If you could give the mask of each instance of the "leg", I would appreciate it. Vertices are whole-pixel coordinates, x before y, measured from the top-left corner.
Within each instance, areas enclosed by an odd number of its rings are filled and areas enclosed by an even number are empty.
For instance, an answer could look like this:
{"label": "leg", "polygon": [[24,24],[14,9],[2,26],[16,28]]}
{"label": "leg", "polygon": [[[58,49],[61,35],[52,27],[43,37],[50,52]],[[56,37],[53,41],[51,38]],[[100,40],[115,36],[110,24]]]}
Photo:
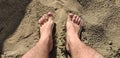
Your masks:
{"label": "leg", "polygon": [[67,49],[71,54],[72,58],[103,58],[103,56],[101,55],[93,49],[86,45],[79,39],[78,32],[80,31],[81,27],[81,18],[80,20],[79,16],[71,14],[68,15],[67,24],[67,38],[66,39],[67,43],[66,47]]}
{"label": "leg", "polygon": [[22,57],[23,58],[48,58],[49,54],[49,53],[52,49],[53,44],[52,40],[52,36],[53,24],[54,24],[52,18],[52,14],[49,12],[48,14],[44,14],[40,20],[39,19],[40,26],[40,30],[41,36],[39,42],[35,45],[37,46],[35,46]]}

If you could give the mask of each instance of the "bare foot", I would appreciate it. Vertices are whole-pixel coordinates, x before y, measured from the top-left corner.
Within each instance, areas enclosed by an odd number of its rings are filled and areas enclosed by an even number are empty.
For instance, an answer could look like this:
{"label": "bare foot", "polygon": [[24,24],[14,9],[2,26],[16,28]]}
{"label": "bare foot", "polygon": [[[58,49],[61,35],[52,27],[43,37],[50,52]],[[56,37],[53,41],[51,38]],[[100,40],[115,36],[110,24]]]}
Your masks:
{"label": "bare foot", "polygon": [[[45,38],[47,37],[48,42],[49,41],[48,45],[49,43],[48,47],[49,46],[48,50],[50,47],[50,52],[52,49],[53,43],[52,36],[52,32],[54,24],[53,19],[53,14],[52,16],[51,12],[48,13],[43,15],[39,21],[40,25],[40,29],[41,39],[39,41],[43,40],[47,40]],[[47,42],[42,41],[45,43]]]}
{"label": "bare foot", "polygon": [[82,27],[81,22],[81,18],[79,16],[75,15],[74,16],[71,12],[68,16],[67,23],[67,42],[66,47],[69,52],[71,51],[69,50],[70,48],[69,46],[70,40],[68,40],[76,35],[78,36],[80,30],[81,32],[81,25]]}
{"label": "bare foot", "polygon": [[71,54],[72,58],[102,58],[104,57],[95,50],[85,44],[80,40],[80,39],[78,34],[80,30],[81,32],[81,26],[82,26],[80,17],[76,15],[70,14],[68,15],[67,24],[67,36],[66,40],[67,42],[66,47],[69,53]]}
{"label": "bare foot", "polygon": [[79,30],[80,32],[81,26],[81,18],[79,16],[75,15],[74,16],[71,12],[68,16],[67,23],[67,33],[69,34],[73,33],[78,34]]}
{"label": "bare foot", "polygon": [[49,57],[49,53],[52,49],[53,43],[52,36],[52,32],[54,24],[52,19],[53,17],[51,13],[50,12],[48,13],[43,15],[39,21],[40,25],[40,30],[41,36],[39,42],[32,48],[24,55],[23,56],[22,58],[48,58]]}

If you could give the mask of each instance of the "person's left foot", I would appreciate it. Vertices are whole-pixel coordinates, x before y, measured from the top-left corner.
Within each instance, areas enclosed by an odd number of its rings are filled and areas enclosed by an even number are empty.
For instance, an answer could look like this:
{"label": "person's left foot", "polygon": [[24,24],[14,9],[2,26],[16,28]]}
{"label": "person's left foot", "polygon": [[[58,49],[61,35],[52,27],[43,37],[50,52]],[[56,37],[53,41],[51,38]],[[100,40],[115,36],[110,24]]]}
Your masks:
{"label": "person's left foot", "polygon": [[[52,35],[52,31],[54,26],[53,17],[52,13],[51,12],[47,12],[49,13],[43,15],[39,20],[40,25],[40,29],[41,39],[38,41],[42,40],[46,40],[46,37],[49,43],[48,44],[49,47],[48,50],[49,48],[51,52],[53,44]],[[44,43],[46,43],[45,41]]]}

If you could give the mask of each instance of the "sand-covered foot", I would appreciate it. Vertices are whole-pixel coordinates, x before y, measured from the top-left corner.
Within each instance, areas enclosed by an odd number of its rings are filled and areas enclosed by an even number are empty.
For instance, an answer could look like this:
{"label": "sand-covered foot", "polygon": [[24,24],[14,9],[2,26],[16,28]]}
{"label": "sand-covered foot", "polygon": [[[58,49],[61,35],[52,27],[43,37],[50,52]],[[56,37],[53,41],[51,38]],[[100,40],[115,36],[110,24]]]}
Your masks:
{"label": "sand-covered foot", "polygon": [[32,48],[24,55],[23,56],[22,58],[48,58],[49,57],[49,53],[52,49],[53,44],[52,35],[53,25],[54,27],[53,18],[52,20],[53,17],[50,11],[49,13],[45,14],[39,19],[40,27],[40,34],[41,36],[37,44]]}
{"label": "sand-covered foot", "polygon": [[[54,26],[53,17],[52,13],[51,12],[47,12],[49,13],[43,15],[40,19],[39,21],[40,25],[40,29],[41,39],[38,41],[46,40],[47,37],[47,39],[49,43],[48,42],[49,46],[48,44],[49,47],[48,50],[49,48],[51,52],[53,44],[52,35],[52,31]],[[44,43],[46,43],[45,41]]]}
{"label": "sand-covered foot", "polygon": [[69,35],[70,34],[71,36],[71,33],[78,34],[81,28],[81,18],[79,16],[75,15],[74,16],[71,12],[68,16],[67,23],[67,34]]}
{"label": "sand-covered foot", "polygon": [[76,15],[70,14],[68,15],[67,24],[67,36],[66,40],[67,42],[66,47],[69,53],[71,54],[72,58],[102,58],[104,57],[95,50],[85,44],[80,40],[79,35],[78,35],[81,30],[81,26],[82,26],[80,17]]}
{"label": "sand-covered foot", "polygon": [[[67,42],[66,47],[69,52],[71,51],[69,51],[70,49],[69,47],[70,41],[71,38],[76,36],[77,35],[78,37],[78,34],[81,29],[81,18],[78,16],[71,13],[69,13],[66,26],[67,26],[67,40],[66,38]],[[74,40],[74,39],[73,38],[73,40]]]}

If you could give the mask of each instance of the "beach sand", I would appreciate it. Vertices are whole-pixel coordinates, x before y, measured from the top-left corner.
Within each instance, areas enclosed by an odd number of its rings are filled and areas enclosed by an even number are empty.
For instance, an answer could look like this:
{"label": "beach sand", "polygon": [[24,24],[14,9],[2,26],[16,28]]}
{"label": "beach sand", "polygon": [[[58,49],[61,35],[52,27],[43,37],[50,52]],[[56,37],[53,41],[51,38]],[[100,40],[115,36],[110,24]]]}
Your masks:
{"label": "beach sand", "polygon": [[54,45],[53,50],[50,54],[50,58],[70,58],[69,54],[68,53],[65,48],[65,42],[66,30],[65,26],[67,17],[67,14],[70,12],[80,16],[82,18],[83,26],[82,31],[80,36],[82,41],[88,45],[95,49],[100,53],[106,58],[119,58],[120,56],[120,0],[0,0],[0,52],[1,58],[21,58],[22,54],[23,55],[34,46],[39,39],[40,35],[39,30],[39,26],[38,21],[41,16],[49,11],[53,13],[54,17],[55,26],[53,32]]}

